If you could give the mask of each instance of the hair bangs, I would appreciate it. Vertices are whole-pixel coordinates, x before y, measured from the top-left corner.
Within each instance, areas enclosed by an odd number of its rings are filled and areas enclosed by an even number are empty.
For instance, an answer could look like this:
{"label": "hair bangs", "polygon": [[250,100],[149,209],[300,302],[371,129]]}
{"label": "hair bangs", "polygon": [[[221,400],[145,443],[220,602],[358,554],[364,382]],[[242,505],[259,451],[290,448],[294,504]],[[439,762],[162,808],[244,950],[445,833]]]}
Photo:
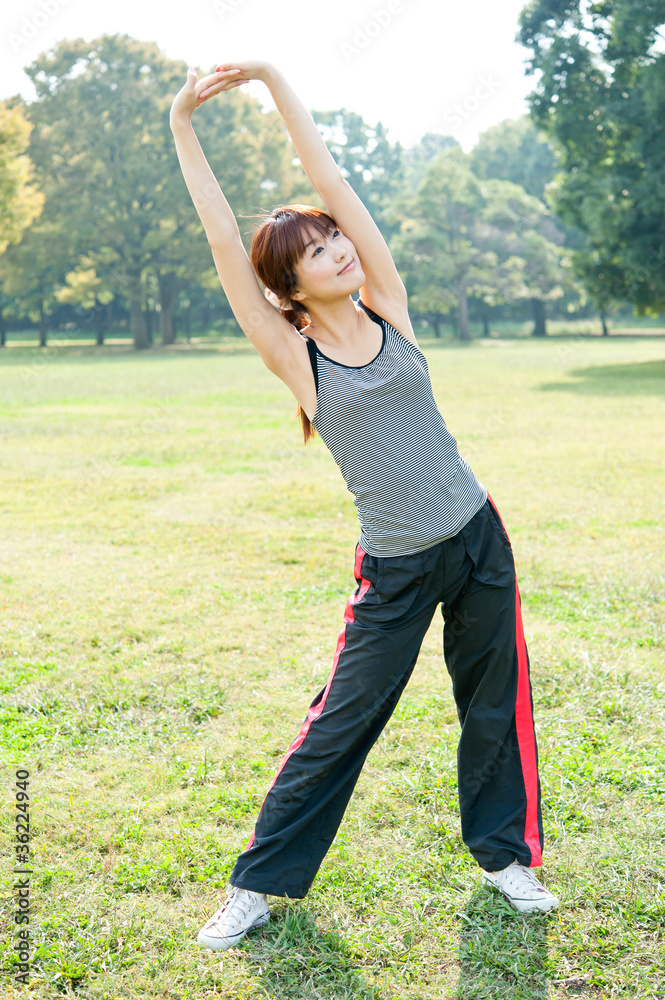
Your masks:
{"label": "hair bangs", "polygon": [[276,242],[280,244],[286,263],[286,258],[292,258],[287,262],[294,267],[305,253],[314,233],[325,238],[335,226],[334,220],[326,213],[313,207],[297,205],[275,210],[273,226],[275,232]]}

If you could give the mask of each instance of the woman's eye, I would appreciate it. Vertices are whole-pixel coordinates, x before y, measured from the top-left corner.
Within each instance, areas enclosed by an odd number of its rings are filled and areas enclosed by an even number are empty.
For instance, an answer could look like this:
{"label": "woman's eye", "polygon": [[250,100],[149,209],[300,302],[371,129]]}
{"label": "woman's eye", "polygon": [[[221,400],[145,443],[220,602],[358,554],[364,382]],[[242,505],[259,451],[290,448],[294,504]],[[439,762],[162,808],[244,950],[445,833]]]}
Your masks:
{"label": "woman's eye", "polygon": [[[341,235],[341,231],[337,229],[330,232],[330,238],[333,239],[338,236]],[[323,246],[319,246],[313,251],[312,256],[318,255],[319,251],[324,249]]]}

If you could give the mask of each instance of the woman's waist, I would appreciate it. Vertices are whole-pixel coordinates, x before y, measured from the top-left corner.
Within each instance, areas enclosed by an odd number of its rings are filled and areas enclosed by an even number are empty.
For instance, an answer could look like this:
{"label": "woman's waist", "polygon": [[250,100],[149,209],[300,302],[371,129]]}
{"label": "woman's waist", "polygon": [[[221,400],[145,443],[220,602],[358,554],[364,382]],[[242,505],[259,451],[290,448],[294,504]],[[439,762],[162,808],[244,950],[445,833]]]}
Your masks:
{"label": "woman's waist", "polygon": [[422,551],[457,534],[475,515],[487,500],[487,489],[474,478],[474,482],[467,484],[464,490],[440,498],[440,503],[422,508],[412,506],[407,510],[399,511],[363,509],[357,505],[361,528],[361,547],[370,554],[376,556],[407,555]]}

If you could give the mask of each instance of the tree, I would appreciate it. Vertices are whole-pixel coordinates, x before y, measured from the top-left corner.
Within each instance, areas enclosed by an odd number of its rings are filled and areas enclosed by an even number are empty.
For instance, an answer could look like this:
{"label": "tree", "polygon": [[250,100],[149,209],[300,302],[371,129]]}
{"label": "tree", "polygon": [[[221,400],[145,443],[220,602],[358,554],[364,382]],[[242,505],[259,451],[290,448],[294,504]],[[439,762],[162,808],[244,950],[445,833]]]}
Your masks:
{"label": "tree", "polygon": [[32,126],[23,115],[19,107],[11,107],[5,102],[0,104],[0,255],[9,244],[18,242],[23,232],[40,213],[45,199],[43,193],[33,184],[34,169],[29,157],[25,154]]}
{"label": "tree", "polygon": [[343,175],[368,209],[386,238],[396,227],[388,214],[391,201],[398,189],[402,178],[402,148],[399,143],[392,145],[387,138],[385,127],[380,123],[373,127],[367,124],[359,114],[343,110],[313,112],[314,119],[325,140],[328,147]]}
{"label": "tree", "polygon": [[58,302],[79,305],[93,314],[97,345],[101,347],[104,343],[106,313],[104,306],[113,300],[113,292],[97,274],[94,266],[87,266],[93,263],[82,256],[80,265],[65,276],[65,285],[55,289],[55,297]]}
{"label": "tree", "polygon": [[469,166],[469,157],[456,147],[440,154],[430,165],[403,218],[401,236],[392,243],[398,264],[406,272],[405,283],[415,310],[428,318],[437,331],[443,316],[457,306],[460,340],[469,339],[468,300],[472,296],[489,306],[526,299],[532,300],[535,321],[534,333],[544,333],[544,302],[561,296],[565,272],[560,263],[561,235],[544,205],[517,185],[497,179],[479,181]]}
{"label": "tree", "polygon": [[48,319],[57,305],[56,290],[64,283],[67,263],[72,257],[73,233],[68,234],[50,220],[46,208],[37,221],[25,231],[19,243],[8,247],[2,259],[4,276],[4,292],[16,301],[33,322],[37,322],[39,327],[39,343],[41,347],[47,346]]}
{"label": "tree", "polygon": [[483,198],[478,181],[469,169],[466,154],[456,146],[439,154],[429,166],[407,209],[408,215],[402,220],[401,239],[396,242],[396,259],[407,271],[406,287],[415,311],[442,317],[456,304],[459,311],[459,335],[462,340],[469,339],[468,312],[468,296],[470,287],[475,281],[484,279],[490,259],[473,243],[473,229],[481,210]]}
{"label": "tree", "polygon": [[479,135],[478,140],[470,155],[470,167],[479,179],[495,178],[510,181],[541,201],[545,201],[545,189],[552,180],[555,172],[556,162],[555,153],[545,135],[537,130],[528,115],[515,119],[507,119],[491,127]]}
{"label": "tree", "polygon": [[484,298],[492,304],[518,301],[524,299],[530,302],[534,321],[533,336],[546,336],[546,303],[562,298],[567,291],[575,296],[577,290],[574,284],[570,266],[569,253],[562,249],[564,234],[543,202],[529,194],[520,186],[504,180],[491,179],[480,183],[486,203],[481,219],[490,227],[489,245],[495,248],[499,263],[499,272],[493,280],[493,288],[485,292]]}
{"label": "tree", "polygon": [[404,187],[410,191],[414,191],[422,181],[429,166],[442,152],[456,147],[461,148],[458,140],[451,136],[440,133],[426,133],[415,145],[404,150],[402,155],[404,182]]}
{"label": "tree", "polygon": [[[52,225],[75,236],[68,259],[62,261],[60,287],[66,288],[65,276],[82,268],[90,280],[125,300],[130,310],[130,328],[136,349],[151,345],[144,307],[151,282],[160,301],[160,323],[164,342],[173,340],[172,316],[178,294],[192,277],[214,270],[210,249],[179,170],[169,122],[170,105],[186,74],[186,65],[167,59],[154,44],[141,42],[124,35],[105,35],[89,43],[81,39],[64,41],[26,68],[39,96],[25,111],[36,128],[31,151],[47,197],[46,210]],[[269,187],[282,187],[291,167],[284,133],[275,127],[276,114],[264,115],[257,101],[236,92],[197,110],[196,128],[213,167],[221,160],[217,172],[235,210],[245,214],[255,211]],[[83,299],[89,293],[79,284]],[[266,137],[267,156],[261,146]]]}
{"label": "tree", "polygon": [[631,301],[638,315],[661,313],[665,307],[665,283],[662,278],[665,255],[665,65],[660,28],[665,20],[665,1],[607,0],[590,4],[572,0],[532,0],[521,14],[519,39],[532,52],[528,70],[542,73],[530,100],[532,118],[557,146],[558,170],[550,196],[556,212],[584,235],[584,243],[572,256],[574,268],[601,314],[620,301]]}
{"label": "tree", "polygon": [[[26,153],[32,128],[19,107],[11,106],[10,102],[2,102],[0,106],[0,258],[10,245],[19,242],[24,232],[42,211],[45,197],[34,183],[34,167]],[[6,342],[6,330],[5,311],[10,300],[6,294],[6,287],[8,274],[7,257],[0,260],[0,347],[4,347]]]}

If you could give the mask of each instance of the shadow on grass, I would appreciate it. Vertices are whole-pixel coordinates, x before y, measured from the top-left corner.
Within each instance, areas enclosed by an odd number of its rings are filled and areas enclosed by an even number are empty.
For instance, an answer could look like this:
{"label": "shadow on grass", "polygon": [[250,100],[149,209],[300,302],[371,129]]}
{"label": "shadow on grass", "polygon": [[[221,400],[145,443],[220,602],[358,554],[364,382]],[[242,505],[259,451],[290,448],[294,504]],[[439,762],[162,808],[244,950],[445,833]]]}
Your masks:
{"label": "shadow on grass", "polygon": [[540,388],[546,391],[558,391],[575,392],[587,395],[665,395],[665,360],[589,367],[574,369],[570,373],[577,381],[545,383]]}
{"label": "shadow on grass", "polygon": [[546,1000],[548,993],[546,973],[547,967],[547,936],[548,916],[544,914],[521,915],[493,890],[484,888],[477,891],[470,900],[462,916],[464,924],[460,934],[459,956],[460,974],[456,1000]]}
{"label": "shadow on grass", "polygon": [[275,1000],[361,1000],[378,1000],[385,995],[367,984],[353,963],[343,938],[334,932],[323,933],[316,928],[314,917],[301,905],[286,904],[272,909],[273,917],[268,925],[257,935],[250,938],[244,951],[248,966],[255,977],[261,981],[269,996]]}
{"label": "shadow on grass", "polygon": [[256,355],[255,349],[243,339],[238,338],[237,343],[235,339],[202,344],[188,344],[180,343],[165,346],[157,344],[146,350],[135,350],[131,344],[111,344],[100,347],[93,345],[65,345],[55,344],[42,348],[31,345],[13,347],[7,351],[0,351],[0,365],[4,367],[19,367],[39,369],[45,367],[53,361],[70,363],[83,362],[97,363],[102,362],[134,360],[167,360],[187,356],[216,355]]}

